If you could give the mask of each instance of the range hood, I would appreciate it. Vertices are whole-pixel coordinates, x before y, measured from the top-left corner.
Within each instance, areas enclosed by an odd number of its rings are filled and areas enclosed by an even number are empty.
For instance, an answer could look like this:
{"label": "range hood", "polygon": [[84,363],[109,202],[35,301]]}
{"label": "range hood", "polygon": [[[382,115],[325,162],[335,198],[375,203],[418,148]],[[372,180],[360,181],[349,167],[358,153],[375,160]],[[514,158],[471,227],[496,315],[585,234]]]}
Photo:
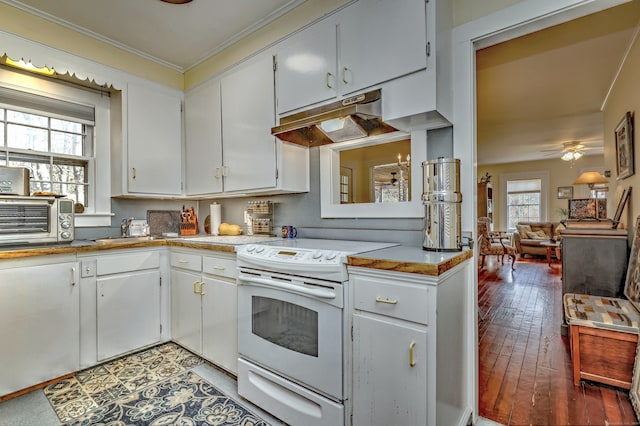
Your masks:
{"label": "range hood", "polygon": [[396,131],[397,129],[381,121],[381,91],[377,90],[345,99],[336,102],[281,118],[280,125],[272,128],[271,133],[282,140],[307,147],[312,147]]}

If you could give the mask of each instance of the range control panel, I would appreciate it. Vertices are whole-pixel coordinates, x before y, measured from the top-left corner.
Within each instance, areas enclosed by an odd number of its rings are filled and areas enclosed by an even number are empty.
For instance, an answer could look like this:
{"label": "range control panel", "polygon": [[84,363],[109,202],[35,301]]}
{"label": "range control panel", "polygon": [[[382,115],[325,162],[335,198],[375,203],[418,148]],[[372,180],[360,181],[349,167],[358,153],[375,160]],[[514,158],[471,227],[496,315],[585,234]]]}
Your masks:
{"label": "range control panel", "polygon": [[345,260],[345,254],[337,251],[304,249],[283,247],[272,247],[261,245],[256,245],[250,244],[239,249],[238,254],[256,259],[269,260],[279,263],[302,264],[316,265],[320,264],[329,265],[342,265]]}

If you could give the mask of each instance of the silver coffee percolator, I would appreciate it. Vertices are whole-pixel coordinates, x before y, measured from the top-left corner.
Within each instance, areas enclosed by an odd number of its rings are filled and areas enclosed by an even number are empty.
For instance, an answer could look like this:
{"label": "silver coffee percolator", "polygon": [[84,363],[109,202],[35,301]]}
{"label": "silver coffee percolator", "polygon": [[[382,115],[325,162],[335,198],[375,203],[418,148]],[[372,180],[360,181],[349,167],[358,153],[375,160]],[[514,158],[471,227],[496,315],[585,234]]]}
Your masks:
{"label": "silver coffee percolator", "polygon": [[439,159],[422,162],[423,172],[423,193],[422,198],[425,210],[424,223],[424,236],[423,249],[431,251],[462,251],[461,230],[461,208],[462,196],[459,185],[460,175],[460,160],[452,158],[437,158]]}

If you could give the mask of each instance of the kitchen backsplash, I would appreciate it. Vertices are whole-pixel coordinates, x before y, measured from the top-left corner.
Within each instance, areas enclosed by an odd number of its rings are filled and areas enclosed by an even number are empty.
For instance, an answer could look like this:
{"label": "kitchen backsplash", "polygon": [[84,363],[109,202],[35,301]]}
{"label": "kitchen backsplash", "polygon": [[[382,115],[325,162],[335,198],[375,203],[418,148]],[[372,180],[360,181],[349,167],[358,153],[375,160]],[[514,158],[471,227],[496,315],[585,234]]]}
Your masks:
{"label": "kitchen backsplash", "polygon": [[395,242],[408,245],[421,246],[423,237],[422,230],[422,218],[402,219],[321,219],[320,214],[319,163],[319,148],[311,148],[310,153],[310,162],[311,184],[309,193],[271,196],[222,199],[184,200],[126,199],[112,199],[112,210],[114,214],[111,227],[89,228],[76,228],[76,238],[81,239],[99,238],[119,235],[121,220],[126,218],[147,219],[147,210],[181,211],[183,206],[189,207],[193,206],[198,217],[200,235],[204,235],[204,226],[205,218],[209,214],[211,202],[215,201],[221,204],[221,216],[223,222],[241,225],[246,232],[244,221],[244,212],[247,208],[248,201],[269,200],[275,202],[274,225],[274,233],[279,234],[281,225],[294,225],[298,230],[298,237],[369,241]]}

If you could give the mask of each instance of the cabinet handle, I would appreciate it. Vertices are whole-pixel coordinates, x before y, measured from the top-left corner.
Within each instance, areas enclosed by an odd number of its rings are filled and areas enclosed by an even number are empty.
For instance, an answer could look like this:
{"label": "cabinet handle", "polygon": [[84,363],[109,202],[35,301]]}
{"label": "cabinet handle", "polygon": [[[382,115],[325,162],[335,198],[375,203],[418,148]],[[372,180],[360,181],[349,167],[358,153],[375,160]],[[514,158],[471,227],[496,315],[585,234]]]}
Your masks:
{"label": "cabinet handle", "polygon": [[213,269],[218,270],[224,270],[227,269],[223,266],[214,266]]}
{"label": "cabinet handle", "polygon": [[215,167],[214,172],[214,177],[215,179],[219,179],[221,176],[220,171],[220,167]]}
{"label": "cabinet handle", "polygon": [[136,168],[134,168],[136,167],[132,168],[132,179],[136,179]]}
{"label": "cabinet handle", "polygon": [[396,300],[391,300],[387,298],[376,297],[376,302],[388,304],[396,304],[399,302]]}
{"label": "cabinet handle", "polygon": [[223,166],[222,169],[222,176],[224,177],[228,176],[229,172],[229,167],[227,166]]}
{"label": "cabinet handle", "polygon": [[195,281],[193,284],[193,293],[195,294],[199,294],[196,288],[199,283],[200,282]]}
{"label": "cabinet handle", "polygon": [[414,341],[412,341],[409,347],[409,364],[412,368],[413,367],[417,364],[416,363],[414,360],[413,355],[414,348],[416,344],[416,342]]}
{"label": "cabinet handle", "polygon": [[331,82],[333,75],[331,72],[326,72],[326,86],[331,89],[333,88]]}
{"label": "cabinet handle", "polygon": [[199,293],[200,295],[204,295],[205,294],[203,289],[205,282],[200,282],[200,288]]}
{"label": "cabinet handle", "polygon": [[346,67],[343,67],[342,70],[342,80],[345,84],[349,84],[349,81],[347,79],[347,72],[350,70]]}
{"label": "cabinet handle", "polygon": [[76,282],[75,281],[75,275],[76,269],[75,267],[71,267],[71,285],[74,286],[75,286]]}

